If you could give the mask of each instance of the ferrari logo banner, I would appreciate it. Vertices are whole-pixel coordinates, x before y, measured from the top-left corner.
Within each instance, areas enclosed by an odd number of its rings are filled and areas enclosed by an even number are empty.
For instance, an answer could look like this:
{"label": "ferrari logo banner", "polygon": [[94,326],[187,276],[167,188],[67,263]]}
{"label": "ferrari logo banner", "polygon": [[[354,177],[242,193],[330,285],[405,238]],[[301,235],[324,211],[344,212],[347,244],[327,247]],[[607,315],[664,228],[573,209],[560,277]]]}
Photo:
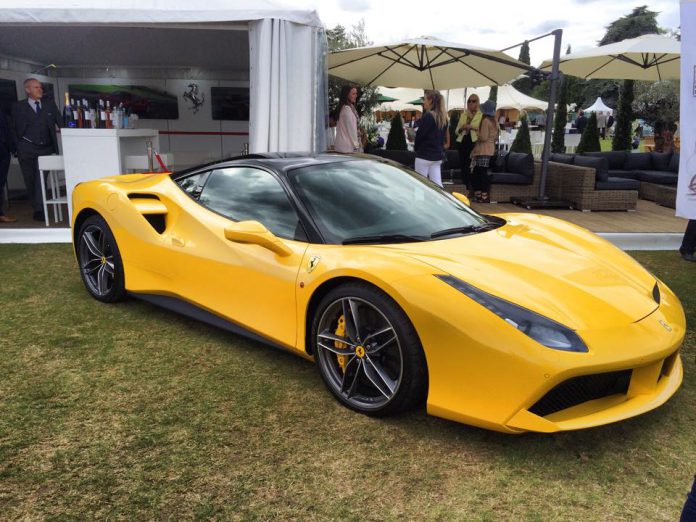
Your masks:
{"label": "ferrari logo banner", "polygon": [[682,0],[680,7],[681,33],[681,70],[680,93],[680,141],[681,139],[679,174],[676,207],[676,216],[692,219],[696,219],[696,0]]}

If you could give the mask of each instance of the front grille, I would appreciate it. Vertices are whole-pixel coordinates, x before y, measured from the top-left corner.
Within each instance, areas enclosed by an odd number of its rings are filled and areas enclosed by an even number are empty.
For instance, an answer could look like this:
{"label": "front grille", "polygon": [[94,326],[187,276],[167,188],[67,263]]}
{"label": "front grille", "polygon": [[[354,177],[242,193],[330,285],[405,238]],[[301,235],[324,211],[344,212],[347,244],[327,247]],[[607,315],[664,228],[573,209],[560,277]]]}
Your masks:
{"label": "front grille", "polygon": [[576,377],[563,382],[552,389],[528,410],[542,417],[582,403],[616,394],[626,394],[629,386],[632,370],[621,371]]}

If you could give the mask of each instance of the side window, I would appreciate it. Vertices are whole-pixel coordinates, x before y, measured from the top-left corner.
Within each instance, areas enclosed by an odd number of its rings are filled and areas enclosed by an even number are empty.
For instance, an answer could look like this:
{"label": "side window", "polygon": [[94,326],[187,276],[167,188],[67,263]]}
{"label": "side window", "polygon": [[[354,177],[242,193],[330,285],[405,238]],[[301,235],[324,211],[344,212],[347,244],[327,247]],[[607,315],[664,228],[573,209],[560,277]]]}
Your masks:
{"label": "side window", "polygon": [[232,167],[212,171],[203,189],[199,199],[200,203],[217,212],[236,221],[255,220],[260,222],[274,234],[280,237],[291,239],[307,240],[296,213],[283,188],[275,177],[266,171],[249,167]]}
{"label": "side window", "polygon": [[206,172],[195,174],[176,181],[180,187],[194,199],[199,199],[199,197],[210,173],[211,172],[207,171]]}

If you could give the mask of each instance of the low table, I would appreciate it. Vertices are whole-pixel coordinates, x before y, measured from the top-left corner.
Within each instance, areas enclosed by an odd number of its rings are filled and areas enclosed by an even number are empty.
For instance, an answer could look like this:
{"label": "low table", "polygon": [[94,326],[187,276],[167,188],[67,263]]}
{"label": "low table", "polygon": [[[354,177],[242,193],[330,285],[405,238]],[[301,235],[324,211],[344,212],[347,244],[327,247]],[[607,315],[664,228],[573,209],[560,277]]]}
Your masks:
{"label": "low table", "polygon": [[639,197],[648,200],[653,201],[659,205],[671,208],[675,208],[676,204],[676,196],[677,190],[676,186],[663,185],[647,182],[640,182]]}

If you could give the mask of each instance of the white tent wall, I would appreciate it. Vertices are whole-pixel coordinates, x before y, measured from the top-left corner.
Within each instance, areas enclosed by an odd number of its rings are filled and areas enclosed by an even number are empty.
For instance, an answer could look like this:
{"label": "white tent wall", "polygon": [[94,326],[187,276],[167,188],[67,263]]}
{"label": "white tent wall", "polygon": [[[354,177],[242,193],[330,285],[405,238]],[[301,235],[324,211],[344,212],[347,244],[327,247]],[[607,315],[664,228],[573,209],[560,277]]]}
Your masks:
{"label": "white tent wall", "polygon": [[[325,107],[322,96],[317,95],[317,77],[324,74],[320,69],[321,65],[317,59],[317,46],[322,37],[315,28],[277,19],[266,19],[250,22],[250,88],[254,96],[251,103],[250,126],[251,133],[250,152],[281,151],[298,151],[323,150],[325,132],[297,132],[298,129],[314,128],[315,121],[324,121]],[[302,49],[311,52],[293,52],[298,49]]]}

